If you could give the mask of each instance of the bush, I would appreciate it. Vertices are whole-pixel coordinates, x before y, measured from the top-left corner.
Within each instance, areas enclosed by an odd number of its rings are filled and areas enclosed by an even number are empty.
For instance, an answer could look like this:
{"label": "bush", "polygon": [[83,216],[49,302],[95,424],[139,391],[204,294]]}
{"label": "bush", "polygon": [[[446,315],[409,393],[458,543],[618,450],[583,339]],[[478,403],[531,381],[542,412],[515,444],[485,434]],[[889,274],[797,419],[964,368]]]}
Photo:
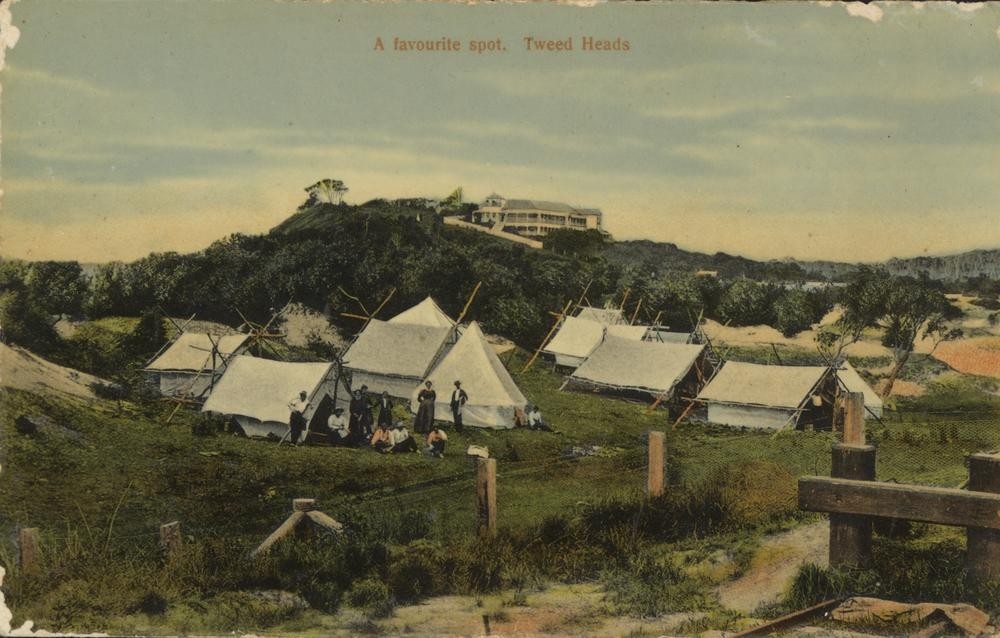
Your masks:
{"label": "bush", "polygon": [[723,466],[712,472],[706,482],[705,491],[717,500],[726,525],[735,529],[757,527],[794,515],[797,511],[797,485],[795,477],[778,464],[767,460],[755,460],[731,466]]}
{"label": "bush", "polygon": [[804,330],[809,329],[814,322],[813,307],[806,292],[799,290],[788,290],[778,298],[773,307],[774,317],[774,327],[787,337],[791,337]]}
{"label": "bush", "polygon": [[718,314],[724,322],[737,326],[764,324],[771,323],[771,309],[770,304],[773,291],[771,287],[748,279],[740,279],[731,284],[728,290],[724,293],[717,309]]}
{"label": "bush", "polygon": [[306,607],[299,598],[284,592],[256,592],[234,591],[223,593],[211,600],[211,604],[206,622],[210,627],[225,628],[237,628],[245,630],[256,630],[273,626],[298,617]]}
{"label": "bush", "polygon": [[395,606],[395,602],[387,585],[379,579],[372,577],[368,577],[355,582],[347,597],[349,603],[353,606],[365,610],[369,617],[378,618],[383,618],[391,615]]}
{"label": "bush", "polygon": [[666,613],[698,610],[710,605],[710,592],[705,583],[687,576],[674,565],[656,560],[647,554],[640,552],[627,568],[606,573],[603,580],[614,613],[650,617],[660,616]]}
{"label": "bush", "polygon": [[444,553],[439,545],[426,541],[418,541],[407,546],[398,554],[393,556],[389,568],[388,584],[395,599],[400,602],[416,602],[424,598],[444,592],[446,584],[442,568],[445,563]]}

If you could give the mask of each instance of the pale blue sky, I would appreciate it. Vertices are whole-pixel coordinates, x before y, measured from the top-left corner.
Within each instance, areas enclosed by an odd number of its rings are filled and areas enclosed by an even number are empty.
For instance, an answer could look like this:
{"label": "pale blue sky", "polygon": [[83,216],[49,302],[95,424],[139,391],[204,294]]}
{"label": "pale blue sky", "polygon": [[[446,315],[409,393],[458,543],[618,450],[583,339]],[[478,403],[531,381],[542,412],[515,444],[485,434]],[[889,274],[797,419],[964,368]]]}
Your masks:
{"label": "pale blue sky", "polygon": [[[864,260],[1000,246],[1000,7],[882,5],[880,20],[850,15],[844,5],[790,4],[486,5],[230,2],[20,0],[12,10],[22,34],[2,73],[3,201],[0,254],[30,258],[131,259],[154,250],[196,250],[231,232],[263,232],[287,216],[304,197],[303,187],[324,176],[345,180],[352,203],[379,196],[443,196],[460,184],[475,201],[492,192],[600,207],[614,236],[672,241],[686,248],[769,258],[794,257]],[[504,38],[506,54],[375,52],[374,38]],[[525,52],[521,37],[575,38],[577,50],[563,53]],[[628,39],[627,54],[579,51],[581,35]]]}

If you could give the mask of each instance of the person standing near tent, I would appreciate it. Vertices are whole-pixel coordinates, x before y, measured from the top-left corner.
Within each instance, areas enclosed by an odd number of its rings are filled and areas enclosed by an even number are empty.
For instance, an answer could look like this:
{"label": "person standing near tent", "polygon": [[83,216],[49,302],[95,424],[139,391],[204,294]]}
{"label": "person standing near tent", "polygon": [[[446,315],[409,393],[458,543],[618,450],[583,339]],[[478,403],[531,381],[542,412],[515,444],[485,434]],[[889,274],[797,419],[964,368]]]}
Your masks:
{"label": "person standing near tent", "polygon": [[468,396],[465,390],[461,388],[461,381],[457,379],[454,383],[455,388],[452,393],[450,404],[451,409],[455,426],[456,432],[460,433],[463,431],[462,412],[464,406],[468,400]]}
{"label": "person standing near tent", "polygon": [[371,401],[367,385],[362,385],[361,389],[362,401],[362,427],[363,433],[366,439],[370,439],[373,433],[373,427],[374,421],[373,417]]}
{"label": "person standing near tent", "polygon": [[364,402],[361,389],[353,391],[349,407],[350,412],[349,423],[350,436],[354,445],[361,445],[367,438],[363,430]]}
{"label": "person standing near tent", "polygon": [[308,395],[307,391],[303,390],[287,404],[290,410],[289,424],[290,432],[289,437],[292,445],[298,445],[298,439],[306,425],[304,413],[308,407],[308,403],[307,399]]}
{"label": "person standing near tent", "polygon": [[425,388],[421,390],[417,397],[419,405],[414,425],[415,431],[421,434],[428,434],[433,428],[435,412],[436,393],[432,388],[432,381],[425,381]]}
{"label": "person standing near tent", "polygon": [[387,428],[392,426],[392,413],[393,403],[387,391],[383,391],[378,403],[379,410],[377,424]]}

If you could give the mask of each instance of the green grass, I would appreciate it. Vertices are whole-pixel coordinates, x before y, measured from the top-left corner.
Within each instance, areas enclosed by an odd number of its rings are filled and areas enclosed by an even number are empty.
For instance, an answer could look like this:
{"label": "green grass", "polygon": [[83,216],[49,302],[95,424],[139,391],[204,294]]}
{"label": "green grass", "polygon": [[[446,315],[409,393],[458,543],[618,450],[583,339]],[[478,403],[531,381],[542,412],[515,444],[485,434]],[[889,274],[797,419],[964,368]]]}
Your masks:
{"label": "green grass", "polygon": [[[0,418],[4,490],[0,490],[0,558],[8,568],[16,553],[12,541],[17,526],[40,526],[48,556],[44,576],[29,578],[14,571],[7,586],[17,620],[28,615],[48,628],[69,627],[74,617],[123,631],[211,631],[314,626],[318,611],[289,614],[262,604],[245,618],[226,611],[245,603],[221,594],[246,589],[286,589],[303,593],[316,609],[336,610],[359,578],[389,582],[393,595],[480,591],[544,579],[602,578],[617,595],[612,610],[649,610],[666,600],[669,607],[710,611],[724,621],[706,597],[712,582],[660,559],[674,550],[701,556],[725,548],[738,563],[748,561],[760,532],[784,526],[794,517],[794,503],[759,503],[748,512],[724,505],[793,488],[796,476],[830,474],[830,433],[743,431],[688,421],[673,429],[665,411],[649,412],[645,405],[588,394],[557,391],[563,380],[541,362],[521,375],[525,353],[516,351],[508,364],[529,402],[538,403],[556,432],[467,430],[450,436],[448,452],[440,461],[417,454],[384,457],[369,450],[282,446],[225,435],[196,436],[191,431],[199,416],[183,409],[166,425],[167,403],[91,402],[5,391]],[[956,486],[965,478],[964,455],[1000,445],[998,413],[987,411],[970,420],[892,421],[869,432],[878,446],[878,478]],[[288,544],[262,565],[247,566],[245,554],[286,518],[295,497],[316,497],[322,510],[350,525],[352,544]],[[476,511],[471,469],[463,452],[468,444],[487,445],[498,460],[498,502],[502,535],[486,553],[473,537]],[[653,428],[667,431],[668,498],[651,509],[644,505],[645,432]],[[80,444],[58,436],[30,437],[14,432],[15,416],[41,412],[85,435]],[[159,524],[179,519],[192,558],[182,566],[162,564],[156,545]],[[625,577],[630,566],[671,576],[652,591]],[[563,460],[563,452],[572,446],[601,445],[601,455]],[[372,586],[358,587],[372,595],[372,616],[387,610]],[[443,551],[433,567],[413,555]],[[128,326],[113,319],[99,331],[127,331]],[[143,608],[155,608],[159,596],[167,604],[163,613],[145,613]],[[712,520],[701,503],[723,508]],[[774,515],[754,518],[752,513],[773,508]],[[423,583],[416,591],[407,568]],[[593,524],[618,517],[622,524]]]}

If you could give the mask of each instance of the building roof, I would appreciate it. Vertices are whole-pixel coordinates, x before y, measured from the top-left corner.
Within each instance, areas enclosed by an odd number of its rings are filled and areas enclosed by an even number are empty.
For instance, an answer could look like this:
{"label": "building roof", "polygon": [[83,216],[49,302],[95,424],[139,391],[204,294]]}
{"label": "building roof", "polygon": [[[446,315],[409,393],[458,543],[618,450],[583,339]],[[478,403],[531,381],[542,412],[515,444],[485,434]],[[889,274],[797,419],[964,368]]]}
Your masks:
{"label": "building roof", "polygon": [[610,388],[638,390],[658,394],[667,393],[687,375],[705,348],[701,345],[649,342],[619,337],[608,334],[582,365],[574,371],[570,378]]}
{"label": "building roof", "polygon": [[[449,404],[454,381],[460,380],[469,397],[467,406],[470,410],[477,406],[526,407],[527,401],[485,337],[477,322],[471,322],[455,345],[428,376],[438,393],[437,403]],[[413,393],[414,405],[421,386],[417,386]]]}
{"label": "building roof", "polygon": [[269,421],[287,423],[289,416],[288,403],[303,390],[307,392],[310,401],[326,380],[336,380],[336,369],[334,364],[326,362],[317,363],[283,362],[248,356],[236,356],[230,361],[226,371],[203,406],[201,410],[253,418],[263,422]]}
{"label": "building roof", "polygon": [[584,215],[595,216],[601,216],[601,210],[590,208],[578,208],[564,203],[540,200],[522,199],[506,199],[502,207],[503,210],[532,210]]}
{"label": "building roof", "polygon": [[[223,358],[227,358],[244,346],[250,335],[238,334],[222,336],[210,336],[204,333],[185,332],[180,335],[168,348],[145,368],[150,371],[212,371],[212,338],[218,345],[218,352]],[[221,366],[225,362],[217,360],[215,366]]]}
{"label": "building roof", "polygon": [[849,392],[860,392],[864,394],[864,398],[865,406],[871,408],[879,408],[883,407],[883,399],[864,380],[846,359],[838,371],[838,377]]}
{"label": "building roof", "polygon": [[344,365],[350,369],[391,376],[424,378],[434,363],[454,328],[404,323],[393,323],[372,319],[344,355]]}
{"label": "building roof", "polygon": [[698,396],[699,401],[768,407],[797,409],[806,401],[812,392],[829,371],[827,367],[809,366],[791,366],[769,365],[727,361],[714,377],[705,387]]}
{"label": "building roof", "polygon": [[429,295],[423,301],[388,320],[391,323],[412,324],[439,327],[453,327],[455,323],[436,303]]}

